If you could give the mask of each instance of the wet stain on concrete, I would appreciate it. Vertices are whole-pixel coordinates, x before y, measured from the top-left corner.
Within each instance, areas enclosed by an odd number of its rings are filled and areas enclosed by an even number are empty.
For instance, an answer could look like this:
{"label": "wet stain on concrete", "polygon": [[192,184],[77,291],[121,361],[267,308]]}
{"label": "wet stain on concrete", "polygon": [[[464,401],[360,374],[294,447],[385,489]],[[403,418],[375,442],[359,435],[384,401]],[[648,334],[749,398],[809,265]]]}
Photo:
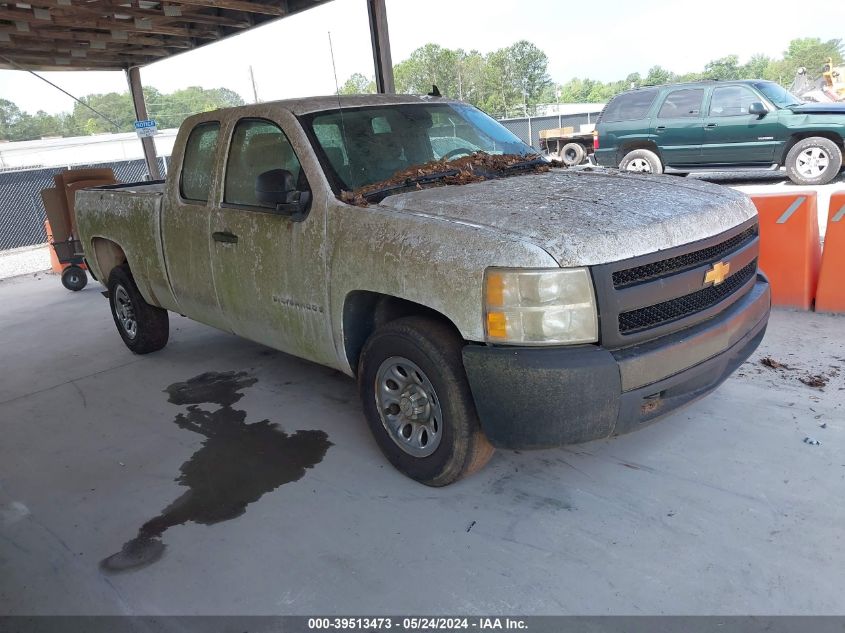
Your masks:
{"label": "wet stain on concrete", "polygon": [[[301,479],[309,469],[321,461],[332,444],[324,431],[298,431],[288,434],[267,419],[251,424],[245,423],[246,411],[234,409],[233,405],[243,397],[243,390],[255,384],[258,380],[244,372],[209,372],[167,387],[170,403],[187,406],[187,412],[178,414],[174,421],[180,428],[198,433],[205,437],[201,447],[180,468],[180,474],[175,481],[189,489],[140,528],[137,535],[125,544],[120,551],[102,560],[99,566],[104,572],[113,573],[140,569],[162,558],[166,547],[161,537],[171,527],[191,522],[210,525],[244,515],[247,506],[282,485]],[[200,404],[216,404],[221,407],[211,412],[200,408]]]}

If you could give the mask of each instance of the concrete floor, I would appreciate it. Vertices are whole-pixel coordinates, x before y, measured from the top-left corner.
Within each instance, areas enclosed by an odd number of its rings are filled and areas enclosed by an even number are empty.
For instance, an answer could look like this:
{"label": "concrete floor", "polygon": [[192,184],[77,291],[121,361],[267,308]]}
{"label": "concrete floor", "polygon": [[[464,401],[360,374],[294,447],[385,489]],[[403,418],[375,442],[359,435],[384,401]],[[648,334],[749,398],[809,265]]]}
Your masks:
{"label": "concrete floor", "polygon": [[[0,614],[242,614],[377,613],[670,614],[844,614],[845,427],[845,317],[775,311],[763,347],[714,395],[658,423],[628,436],[563,449],[529,453],[499,452],[482,473],[445,489],[429,489],[399,475],[382,458],[364,425],[353,382],[341,375],[174,316],[170,345],[159,353],[139,358],[124,349],[96,283],[76,294],[64,290],[54,275],[0,281],[0,430]],[[205,481],[250,483],[251,473],[218,442],[216,452],[201,448],[206,438],[184,426],[191,415],[217,415],[226,407],[204,403],[193,409],[169,402],[167,388],[203,373],[235,370],[257,378],[228,412],[244,411],[248,428],[267,418],[295,438],[322,437],[322,448],[292,470],[287,482],[242,508],[242,515],[227,521],[171,522],[161,536],[165,548],[161,559],[135,571],[104,573],[98,566],[187,490],[174,479],[193,466]],[[806,374],[826,374],[831,382],[822,390],[798,382]],[[795,369],[774,371],[758,364],[768,354]],[[806,435],[820,440],[820,446],[803,443]]]}

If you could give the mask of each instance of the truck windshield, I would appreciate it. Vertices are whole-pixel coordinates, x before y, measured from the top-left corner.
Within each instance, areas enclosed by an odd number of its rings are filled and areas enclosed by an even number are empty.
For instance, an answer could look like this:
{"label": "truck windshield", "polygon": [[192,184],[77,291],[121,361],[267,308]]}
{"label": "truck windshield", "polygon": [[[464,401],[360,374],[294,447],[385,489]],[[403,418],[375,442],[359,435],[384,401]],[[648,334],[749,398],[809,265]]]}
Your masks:
{"label": "truck windshield", "polygon": [[535,157],[539,154],[503,126],[472,106],[460,104],[428,103],[369,107],[323,111],[303,118],[303,123],[313,134],[315,149],[341,189],[349,191],[386,180],[398,172],[436,160],[448,161],[478,152],[494,155],[511,155]]}
{"label": "truck windshield", "polygon": [[802,103],[801,99],[791,93],[779,85],[773,82],[758,82],[752,84],[779,108],[787,108],[791,106],[798,105]]}

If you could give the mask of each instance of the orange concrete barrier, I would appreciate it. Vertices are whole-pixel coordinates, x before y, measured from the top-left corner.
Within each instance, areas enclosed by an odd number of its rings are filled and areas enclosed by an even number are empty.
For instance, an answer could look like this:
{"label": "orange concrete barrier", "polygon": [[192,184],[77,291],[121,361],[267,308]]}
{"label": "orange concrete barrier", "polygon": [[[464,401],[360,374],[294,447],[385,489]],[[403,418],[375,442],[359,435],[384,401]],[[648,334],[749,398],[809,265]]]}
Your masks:
{"label": "orange concrete barrier", "polygon": [[751,197],[759,213],[760,229],[760,250],[759,267],[770,280],[773,305],[793,307],[805,310],[811,309],[815,298],[821,259],[817,211],[817,201],[815,191],[787,194],[752,194]]}
{"label": "orange concrete barrier", "polygon": [[50,245],[49,247],[51,268],[54,273],[61,273],[64,267],[63,265],[59,263],[55,250],[52,245],[53,239],[53,234],[49,220],[45,220],[45,231],[47,236],[47,240]]}
{"label": "orange concrete barrier", "polygon": [[827,312],[845,312],[845,192],[839,192],[831,196],[827,225],[816,299],[816,310]]}

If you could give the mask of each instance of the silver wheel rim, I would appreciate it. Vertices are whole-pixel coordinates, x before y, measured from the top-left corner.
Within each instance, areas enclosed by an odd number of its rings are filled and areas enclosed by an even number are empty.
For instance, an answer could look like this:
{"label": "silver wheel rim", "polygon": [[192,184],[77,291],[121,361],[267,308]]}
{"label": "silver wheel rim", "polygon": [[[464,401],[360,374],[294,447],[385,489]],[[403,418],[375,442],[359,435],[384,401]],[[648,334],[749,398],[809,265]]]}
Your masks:
{"label": "silver wheel rim", "polygon": [[641,158],[634,158],[628,163],[626,167],[626,171],[651,173],[652,170],[650,164],[645,159]]}
{"label": "silver wheel rim", "polygon": [[132,302],[127,291],[123,286],[118,284],[115,288],[113,302],[115,313],[122,328],[130,339],[134,339],[137,334],[137,322]]}
{"label": "silver wheel rim", "polygon": [[405,452],[415,457],[426,457],[434,453],[441,441],[443,432],[441,404],[431,383],[423,371],[414,363],[406,358],[395,356],[384,360],[376,373],[375,398],[381,421],[384,428],[393,442]]}
{"label": "silver wheel rim", "polygon": [[817,177],[826,171],[830,163],[830,156],[823,148],[817,147],[812,147],[802,151],[797,157],[796,166],[796,171],[802,176],[806,178],[813,178]]}

